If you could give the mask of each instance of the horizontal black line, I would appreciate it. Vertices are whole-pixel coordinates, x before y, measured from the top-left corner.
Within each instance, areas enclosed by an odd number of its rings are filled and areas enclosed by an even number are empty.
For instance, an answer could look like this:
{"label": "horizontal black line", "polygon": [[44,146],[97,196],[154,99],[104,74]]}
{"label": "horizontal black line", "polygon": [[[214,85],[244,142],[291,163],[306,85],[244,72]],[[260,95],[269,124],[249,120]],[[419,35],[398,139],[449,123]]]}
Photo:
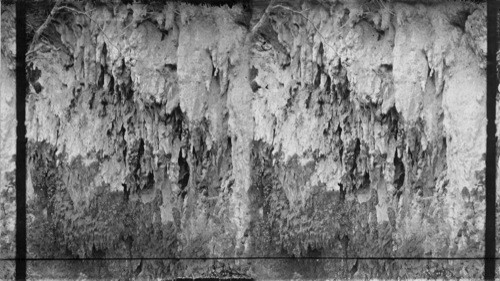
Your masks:
{"label": "horizontal black line", "polygon": [[[121,260],[125,261],[130,260],[207,260],[281,260],[285,259],[290,260],[495,260],[500,259],[500,257],[493,258],[477,257],[260,257],[255,257],[155,257],[147,257],[125,258],[118,257],[104,258],[26,258],[25,261],[96,261],[117,260]],[[0,258],[0,261],[15,261],[15,258]]]}

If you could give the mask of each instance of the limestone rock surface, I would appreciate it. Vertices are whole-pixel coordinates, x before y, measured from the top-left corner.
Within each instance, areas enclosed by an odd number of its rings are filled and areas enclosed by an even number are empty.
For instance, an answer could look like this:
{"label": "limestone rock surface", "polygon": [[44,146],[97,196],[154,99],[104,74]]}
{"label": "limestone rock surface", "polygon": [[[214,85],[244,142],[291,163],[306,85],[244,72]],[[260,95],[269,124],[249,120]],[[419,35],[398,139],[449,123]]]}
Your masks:
{"label": "limestone rock surface", "polygon": [[[274,1],[267,14],[252,14],[242,6],[195,6],[181,3],[157,4],[89,4],[62,10],[47,32],[58,35],[49,41],[41,40],[28,58],[31,90],[28,100],[28,127],[31,198],[30,251],[31,256],[124,257],[375,257],[478,257],[484,252],[484,162],[486,131],[486,6],[466,1],[435,3],[418,3],[367,1],[301,1],[301,5],[278,4]],[[278,260],[161,261],[105,262],[106,275],[142,278],[149,276],[250,276],[260,278],[481,278],[483,264],[478,260],[448,262],[403,260]],[[2,146],[2,174],[11,171],[12,146]],[[3,94],[14,89],[2,82],[2,110],[9,113],[12,96]],[[14,116],[2,113],[2,128],[9,128]],[[7,74],[4,54],[9,47],[2,45],[2,81]],[[86,275],[93,276],[96,267],[88,266]],[[6,135],[2,130],[2,142],[8,142]],[[248,25],[259,22],[258,29]]]}

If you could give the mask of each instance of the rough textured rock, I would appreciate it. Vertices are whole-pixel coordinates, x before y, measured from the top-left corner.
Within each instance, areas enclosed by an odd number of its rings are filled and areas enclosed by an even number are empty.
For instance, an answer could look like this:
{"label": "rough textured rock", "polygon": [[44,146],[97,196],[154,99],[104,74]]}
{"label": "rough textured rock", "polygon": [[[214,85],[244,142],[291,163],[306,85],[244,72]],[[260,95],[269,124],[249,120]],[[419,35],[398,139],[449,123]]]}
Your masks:
{"label": "rough textured rock", "polygon": [[[34,196],[31,201],[30,248],[31,256],[126,257],[214,257],[218,256],[331,257],[478,257],[484,253],[484,202],[486,6],[463,1],[429,5],[387,2],[317,3],[306,1],[300,5],[276,4],[265,17],[255,13],[250,21],[244,7],[211,7],[172,3],[165,5],[87,5],[61,11],[46,33],[58,35],[35,45],[36,52],[29,56],[31,92],[28,101],[28,126],[30,174]],[[451,262],[384,260],[282,260],[126,262],[107,262],[101,266],[106,274],[132,277],[242,274],[263,278],[394,278],[481,277],[483,264],[477,260]],[[252,35],[248,22],[254,23],[264,19]],[[91,266],[86,274],[97,274]]]}
{"label": "rough textured rock", "polygon": [[[1,12],[1,52],[0,65],[1,69],[0,76],[0,220],[1,224],[0,229],[0,258],[11,258],[15,257],[15,246],[14,242],[15,236],[15,187],[14,176],[15,165],[14,161],[15,149],[16,116],[15,113],[15,75],[14,70],[15,64],[14,60],[15,54],[14,12],[12,7],[2,6]],[[0,278],[11,278],[14,271],[13,263],[3,262],[0,265]]]}

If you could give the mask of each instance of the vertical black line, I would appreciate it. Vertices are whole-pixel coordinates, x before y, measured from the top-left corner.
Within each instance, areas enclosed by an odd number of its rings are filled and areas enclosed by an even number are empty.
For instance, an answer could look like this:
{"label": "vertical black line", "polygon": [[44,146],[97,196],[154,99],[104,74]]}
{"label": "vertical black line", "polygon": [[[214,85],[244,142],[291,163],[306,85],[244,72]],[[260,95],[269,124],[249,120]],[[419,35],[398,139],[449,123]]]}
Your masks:
{"label": "vertical black line", "polygon": [[27,47],[26,36],[26,23],[25,0],[17,0],[16,3],[16,114],[17,122],[16,159],[16,250],[16,280],[26,280],[26,146],[25,105],[26,93],[28,88],[26,72],[26,51]]}
{"label": "vertical black line", "polygon": [[486,280],[494,280],[495,276],[495,257],[496,245],[495,241],[496,233],[496,126],[495,122],[496,114],[496,99],[498,83],[497,72],[496,68],[497,64],[496,59],[496,53],[498,48],[497,37],[497,0],[488,0],[487,5],[487,63],[487,97],[486,101],[487,123],[486,169],[486,177],[485,181],[486,189],[486,208],[485,231],[485,261],[484,276]]}

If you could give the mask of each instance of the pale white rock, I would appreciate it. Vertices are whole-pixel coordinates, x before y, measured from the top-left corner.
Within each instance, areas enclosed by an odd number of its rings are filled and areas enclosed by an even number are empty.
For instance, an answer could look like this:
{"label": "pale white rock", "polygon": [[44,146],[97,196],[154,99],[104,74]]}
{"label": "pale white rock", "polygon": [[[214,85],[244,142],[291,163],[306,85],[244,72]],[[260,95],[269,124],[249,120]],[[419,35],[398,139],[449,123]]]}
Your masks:
{"label": "pale white rock", "polygon": [[0,178],[0,190],[5,190],[7,183],[5,177],[5,173],[13,171],[15,168],[14,158],[16,150],[16,124],[15,83],[15,73],[8,69],[7,61],[2,55],[0,62],[1,66],[0,79],[0,169],[1,173]]}

